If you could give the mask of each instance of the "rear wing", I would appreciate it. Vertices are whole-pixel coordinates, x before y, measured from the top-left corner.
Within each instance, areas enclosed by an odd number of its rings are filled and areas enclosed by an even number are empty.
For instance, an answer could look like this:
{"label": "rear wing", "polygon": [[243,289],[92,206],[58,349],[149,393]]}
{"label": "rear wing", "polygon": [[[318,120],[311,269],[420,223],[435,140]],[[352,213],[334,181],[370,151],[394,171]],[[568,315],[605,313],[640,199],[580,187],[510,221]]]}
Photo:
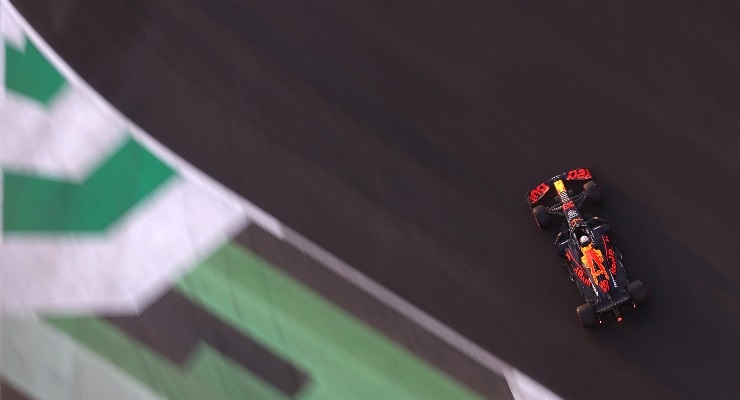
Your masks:
{"label": "rear wing", "polygon": [[558,198],[554,187],[554,183],[559,180],[563,181],[567,191],[576,190],[576,193],[570,197],[578,204],[585,198],[582,185],[575,182],[587,181],[593,179],[590,171],[588,167],[582,167],[562,173],[551,178],[538,185],[527,193],[526,200],[532,209],[538,205],[543,205],[551,212],[562,212],[559,196]]}

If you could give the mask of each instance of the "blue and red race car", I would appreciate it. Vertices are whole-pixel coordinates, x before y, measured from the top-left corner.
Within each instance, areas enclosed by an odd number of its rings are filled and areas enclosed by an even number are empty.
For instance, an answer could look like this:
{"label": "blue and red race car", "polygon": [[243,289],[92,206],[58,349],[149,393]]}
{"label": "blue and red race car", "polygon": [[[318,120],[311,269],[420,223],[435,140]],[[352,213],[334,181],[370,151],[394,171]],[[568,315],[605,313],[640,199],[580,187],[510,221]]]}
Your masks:
{"label": "blue and red race car", "polygon": [[599,205],[603,200],[603,194],[586,166],[554,176],[531,190],[526,197],[537,225],[543,229],[549,226],[553,216],[560,216],[565,219],[556,238],[555,245],[563,263],[571,279],[576,285],[586,302],[576,309],[580,322],[585,327],[590,327],[600,324],[607,316],[612,316],[621,322],[623,311],[645,303],[649,297],[648,291],[640,280],[630,281],[622,261],[622,255],[615,243],[607,221],[581,212],[581,208],[586,200]]}

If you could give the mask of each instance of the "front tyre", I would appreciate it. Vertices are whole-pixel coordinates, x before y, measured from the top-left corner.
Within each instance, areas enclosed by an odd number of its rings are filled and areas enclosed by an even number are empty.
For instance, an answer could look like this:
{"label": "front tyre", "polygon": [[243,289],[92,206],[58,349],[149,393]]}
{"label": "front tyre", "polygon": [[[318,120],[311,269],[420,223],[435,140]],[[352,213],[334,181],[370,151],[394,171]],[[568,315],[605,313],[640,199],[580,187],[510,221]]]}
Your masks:
{"label": "front tyre", "polygon": [[532,209],[533,216],[539,228],[543,229],[549,226],[550,219],[549,212],[543,205],[538,205]]}
{"label": "front tyre", "polygon": [[603,195],[600,189],[597,184],[593,181],[589,181],[584,184],[584,189],[587,198],[591,201],[596,204],[601,204],[603,201]]}
{"label": "front tyre", "polygon": [[590,328],[596,326],[598,323],[598,318],[593,307],[590,303],[584,303],[576,309],[579,320],[581,324],[584,328]]}
{"label": "front tyre", "polygon": [[643,304],[647,302],[649,298],[649,294],[644,284],[640,280],[636,280],[628,283],[628,290],[633,301],[635,305],[639,305]]}

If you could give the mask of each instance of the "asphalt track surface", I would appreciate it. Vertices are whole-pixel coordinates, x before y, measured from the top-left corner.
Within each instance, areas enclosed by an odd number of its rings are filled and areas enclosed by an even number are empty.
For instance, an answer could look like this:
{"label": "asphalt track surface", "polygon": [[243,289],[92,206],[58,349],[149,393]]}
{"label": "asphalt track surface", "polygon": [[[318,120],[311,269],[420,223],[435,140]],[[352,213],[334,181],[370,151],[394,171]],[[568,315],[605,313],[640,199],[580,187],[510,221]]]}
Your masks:
{"label": "asphalt track surface", "polygon": [[[320,245],[565,398],[737,398],[740,345],[740,273],[737,263],[740,185],[740,4],[731,1],[587,2],[504,1],[488,2],[222,0],[151,2],[33,0],[14,3],[45,40],[90,83],[125,114],[181,156]],[[607,202],[598,214],[611,221],[632,276],[643,279],[652,293],[651,303],[621,322],[590,331],[579,328],[574,309],[581,301],[552,249],[553,232],[538,232],[524,201],[524,193],[553,174],[589,164],[606,194]]]}

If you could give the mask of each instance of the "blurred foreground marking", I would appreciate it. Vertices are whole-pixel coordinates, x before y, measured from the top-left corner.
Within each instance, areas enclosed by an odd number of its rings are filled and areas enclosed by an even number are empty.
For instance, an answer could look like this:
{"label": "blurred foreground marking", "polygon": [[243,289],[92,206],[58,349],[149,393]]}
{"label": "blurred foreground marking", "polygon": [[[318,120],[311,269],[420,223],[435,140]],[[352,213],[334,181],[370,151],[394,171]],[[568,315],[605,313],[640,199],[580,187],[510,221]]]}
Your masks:
{"label": "blurred foreground marking", "polygon": [[181,366],[186,363],[197,346],[202,342],[206,343],[284,393],[292,397],[300,390],[306,380],[307,376],[248,337],[208,312],[177,292],[171,290],[144,312],[141,316],[119,317],[107,318],[110,322],[164,356]]}
{"label": "blurred foreground marking", "polygon": [[[227,244],[199,266],[179,284],[177,290],[274,354],[308,373],[310,380],[294,397],[302,399],[466,399],[477,398],[472,392],[316,294],[238,245]],[[285,395],[240,365],[223,357],[208,344],[201,345],[182,368],[124,333],[102,318],[52,319],[55,325],[166,397],[181,399],[232,398],[283,399]],[[185,332],[189,326],[177,326]]]}
{"label": "blurred foreground marking", "polygon": [[47,106],[65,83],[65,79],[37,48],[31,40],[25,40],[25,50],[17,48],[5,41],[6,62],[5,67],[5,85],[8,90],[35,100]]}
{"label": "blurred foreground marking", "polygon": [[3,231],[8,232],[98,232],[105,230],[174,174],[173,170],[153,155],[147,149],[132,138],[128,138],[122,145],[81,183],[52,179],[20,173],[4,171]]}

